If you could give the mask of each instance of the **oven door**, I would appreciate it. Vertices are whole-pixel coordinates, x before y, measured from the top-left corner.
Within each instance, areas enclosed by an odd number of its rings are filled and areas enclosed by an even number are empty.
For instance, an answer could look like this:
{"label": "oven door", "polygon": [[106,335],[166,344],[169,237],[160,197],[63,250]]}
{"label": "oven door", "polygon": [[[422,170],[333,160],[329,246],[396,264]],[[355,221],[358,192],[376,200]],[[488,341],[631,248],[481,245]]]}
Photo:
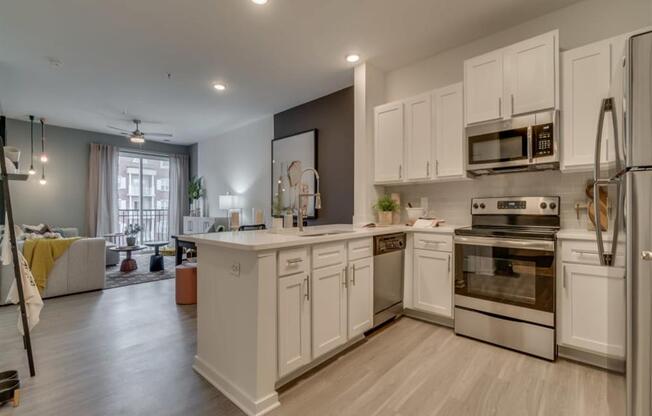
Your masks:
{"label": "oven door", "polygon": [[549,326],[554,326],[555,288],[555,242],[547,240],[523,240],[503,238],[455,236],[455,306],[476,310]]}
{"label": "oven door", "polygon": [[531,128],[525,127],[513,129],[468,136],[467,142],[468,148],[468,165],[470,170],[484,169],[507,168],[521,166],[525,166],[530,163],[531,155],[530,146]]}

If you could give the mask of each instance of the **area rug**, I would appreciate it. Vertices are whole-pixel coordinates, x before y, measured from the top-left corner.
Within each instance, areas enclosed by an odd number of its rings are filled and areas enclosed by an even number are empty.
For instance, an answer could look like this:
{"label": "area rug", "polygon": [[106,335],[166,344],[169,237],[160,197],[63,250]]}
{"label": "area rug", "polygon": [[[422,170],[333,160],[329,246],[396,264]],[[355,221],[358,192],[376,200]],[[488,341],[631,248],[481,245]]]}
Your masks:
{"label": "area rug", "polygon": [[[149,272],[149,264],[151,253],[139,253],[132,256],[137,261],[138,268],[131,272],[126,273],[120,272],[120,264],[113,266],[106,267],[105,282],[105,289],[109,289],[131,285],[175,278],[175,257],[171,256],[164,256],[164,265],[165,267],[163,271],[153,272]],[[125,257],[123,253],[121,260]]]}

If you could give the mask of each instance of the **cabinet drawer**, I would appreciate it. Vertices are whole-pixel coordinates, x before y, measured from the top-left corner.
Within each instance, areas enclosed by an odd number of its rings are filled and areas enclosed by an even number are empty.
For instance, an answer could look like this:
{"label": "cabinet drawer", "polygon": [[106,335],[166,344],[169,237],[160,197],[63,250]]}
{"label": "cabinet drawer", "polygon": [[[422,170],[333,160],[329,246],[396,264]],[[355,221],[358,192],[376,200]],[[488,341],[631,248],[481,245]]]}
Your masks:
{"label": "cabinet drawer", "polygon": [[373,256],[373,238],[364,238],[366,239],[353,240],[348,243],[348,261],[353,261]]}
{"label": "cabinet drawer", "polygon": [[[563,262],[568,263],[575,263],[591,265],[600,265],[598,253],[597,242],[593,241],[562,241],[561,250],[561,257]],[[619,243],[614,264],[617,267],[625,267],[625,243]],[[611,244],[605,241],[605,250],[611,250]]]}
{"label": "cabinet drawer", "polygon": [[302,248],[283,250],[278,253],[278,275],[283,276],[301,272],[309,271],[307,247],[302,247]]}
{"label": "cabinet drawer", "polygon": [[346,248],[345,243],[341,242],[333,243],[317,245],[314,246],[312,252],[312,263],[313,269],[317,269],[330,266],[339,265],[343,265],[346,261]]}
{"label": "cabinet drawer", "polygon": [[445,251],[450,252],[452,251],[453,241],[452,235],[443,234],[427,233],[414,233],[414,247],[417,249],[429,250],[434,251]]}

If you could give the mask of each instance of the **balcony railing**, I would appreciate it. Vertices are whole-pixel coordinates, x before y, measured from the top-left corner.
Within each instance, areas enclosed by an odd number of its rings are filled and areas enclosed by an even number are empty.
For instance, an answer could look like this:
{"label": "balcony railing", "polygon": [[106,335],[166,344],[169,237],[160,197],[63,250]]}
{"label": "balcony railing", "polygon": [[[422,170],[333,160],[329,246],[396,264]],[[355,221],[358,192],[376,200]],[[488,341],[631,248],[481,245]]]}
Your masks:
{"label": "balcony railing", "polygon": [[[118,209],[118,229],[123,233],[129,224],[138,224],[142,227],[142,231],[138,236],[138,242],[142,243],[150,241],[168,241],[170,236],[169,229],[169,220],[168,209],[145,209],[141,210],[135,209]],[[142,221],[141,218],[141,211],[142,213]]]}

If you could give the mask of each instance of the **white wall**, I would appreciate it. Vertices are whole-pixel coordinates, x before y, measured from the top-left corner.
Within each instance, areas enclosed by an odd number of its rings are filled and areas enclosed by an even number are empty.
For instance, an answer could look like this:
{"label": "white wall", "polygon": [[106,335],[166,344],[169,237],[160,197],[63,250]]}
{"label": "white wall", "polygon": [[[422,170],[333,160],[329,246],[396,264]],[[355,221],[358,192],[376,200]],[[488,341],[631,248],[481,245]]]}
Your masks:
{"label": "white wall", "polygon": [[652,0],[586,0],[507,29],[490,36],[479,39],[471,43],[449,50],[413,64],[386,73],[386,102],[404,98],[461,81],[463,77],[463,60],[554,29],[560,29],[560,48],[565,50],[624,33],[652,24]]}
{"label": "white wall", "polygon": [[273,117],[269,116],[218,136],[198,143],[198,175],[203,177],[206,190],[205,201],[210,216],[225,216],[225,212],[218,209],[218,196],[227,192],[239,195],[244,209],[244,223],[249,223],[251,219],[251,208],[262,208],[266,218],[269,222],[271,208],[270,195],[270,177],[271,143],[274,133]]}

